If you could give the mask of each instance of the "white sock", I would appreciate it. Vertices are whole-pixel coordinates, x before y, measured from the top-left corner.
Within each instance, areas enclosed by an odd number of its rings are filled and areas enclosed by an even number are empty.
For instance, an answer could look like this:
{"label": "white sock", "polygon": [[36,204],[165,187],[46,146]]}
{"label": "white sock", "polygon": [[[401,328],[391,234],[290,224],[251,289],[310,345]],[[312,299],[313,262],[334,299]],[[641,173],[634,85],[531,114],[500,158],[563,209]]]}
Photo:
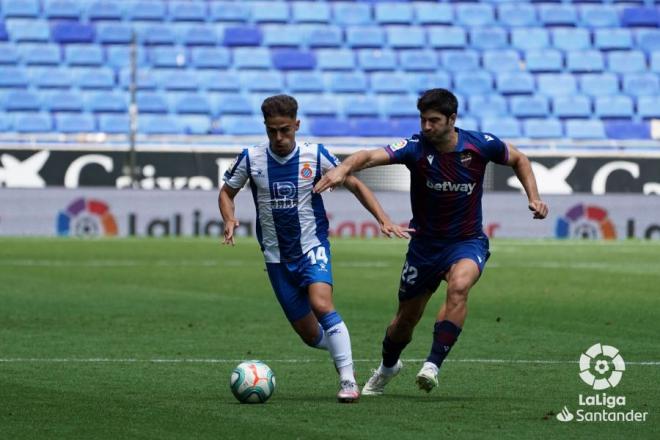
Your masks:
{"label": "white sock", "polygon": [[353,364],[350,337],[348,330],[343,321],[326,330],[325,335],[327,342],[328,349],[333,359],[340,376],[340,380],[346,380],[355,381],[353,368]]}
{"label": "white sock", "polygon": [[320,338],[319,342],[315,345],[314,344],[314,348],[326,350],[328,350],[328,346],[327,339],[325,332],[320,324],[318,326],[318,330],[320,333]]}
{"label": "white sock", "polygon": [[394,366],[390,367],[385,367],[381,361],[380,367],[379,368],[381,373],[386,375],[390,375],[394,374],[395,370],[396,364]]}

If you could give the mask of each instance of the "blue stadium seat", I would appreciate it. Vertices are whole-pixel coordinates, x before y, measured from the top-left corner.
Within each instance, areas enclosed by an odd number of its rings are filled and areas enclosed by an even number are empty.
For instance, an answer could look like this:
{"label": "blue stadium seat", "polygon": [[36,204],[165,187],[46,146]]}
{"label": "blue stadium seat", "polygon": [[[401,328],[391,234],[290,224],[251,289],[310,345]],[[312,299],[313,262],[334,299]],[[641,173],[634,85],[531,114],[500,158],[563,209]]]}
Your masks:
{"label": "blue stadium seat", "polygon": [[528,50],[525,54],[525,59],[527,70],[534,73],[547,72],[558,72],[563,70],[563,60],[562,53],[555,49],[535,50]]}
{"label": "blue stadium seat", "polygon": [[496,88],[498,92],[505,95],[524,94],[531,94],[535,92],[535,87],[534,78],[529,72],[502,72],[497,74],[496,79]]}
{"label": "blue stadium seat", "polygon": [[73,83],[73,80],[69,70],[61,67],[45,67],[41,68],[29,68],[29,82],[34,86],[41,89],[58,88],[70,88]]}
{"label": "blue stadium seat", "polygon": [[604,96],[596,97],[594,103],[594,114],[601,119],[608,118],[613,118],[630,119],[635,115],[633,99],[628,96],[622,95],[612,95],[610,96]]}
{"label": "blue stadium seat", "polygon": [[421,93],[432,88],[444,88],[448,89],[451,88],[451,80],[449,74],[445,72],[440,71],[435,73],[412,73],[408,74],[408,87],[412,93]]}
{"label": "blue stadium seat", "polygon": [[53,44],[36,44],[24,44],[16,46],[21,59],[27,65],[59,65],[61,57],[60,49],[59,45]]}
{"label": "blue stadium seat", "polygon": [[186,25],[181,29],[181,42],[187,46],[216,46],[219,42],[220,39],[215,27],[204,24],[192,24]]}
{"label": "blue stadium seat", "polygon": [[380,106],[378,100],[370,96],[354,95],[350,95],[342,100],[343,114],[350,117],[377,117],[380,113]]}
{"label": "blue stadium seat", "polygon": [[236,48],[233,52],[233,64],[236,69],[271,69],[271,58],[269,50],[262,47],[257,48]]}
{"label": "blue stadium seat", "polygon": [[473,50],[462,50],[458,51],[443,51],[441,54],[442,67],[449,72],[471,72],[479,70],[479,53]]}
{"label": "blue stadium seat", "polygon": [[498,137],[506,139],[509,138],[516,138],[521,137],[522,134],[519,122],[516,118],[510,117],[490,117],[482,119],[481,123],[481,131],[497,134]]}
{"label": "blue stadium seat", "polygon": [[13,19],[9,20],[5,20],[6,29],[11,41],[18,42],[49,42],[51,38],[51,31],[47,21],[37,19],[33,20],[25,19]]}
{"label": "blue stadium seat", "polygon": [[279,93],[284,87],[284,79],[281,73],[277,71],[271,71],[263,72],[259,71],[257,72],[243,72],[240,77],[243,88],[250,92],[264,92]]}
{"label": "blue stadium seat", "polygon": [[635,73],[631,74],[625,74],[623,77],[623,91],[632,96],[656,96],[658,99],[658,104],[660,107],[660,82],[659,75],[652,73],[642,73],[640,74]]}
{"label": "blue stadium seat", "polygon": [[76,19],[80,18],[82,10],[81,6],[81,2],[73,0],[44,0],[43,3],[44,16],[49,19]]}
{"label": "blue stadium seat", "polygon": [[563,137],[563,130],[561,122],[557,119],[553,118],[538,119],[534,118],[532,119],[527,119],[523,121],[523,136],[535,139],[546,139],[559,138]]}
{"label": "blue stadium seat", "polygon": [[443,49],[451,48],[462,49],[467,45],[467,34],[464,28],[456,26],[437,26],[433,27],[429,27],[427,31],[429,44],[434,48]]}
{"label": "blue stadium seat", "polygon": [[658,100],[657,96],[642,96],[637,99],[637,113],[641,118],[645,119],[649,119],[653,118],[656,119],[660,118],[660,107],[658,104]]}
{"label": "blue stadium seat", "polygon": [[552,31],[552,41],[554,47],[565,51],[582,50],[591,49],[591,36],[589,30],[582,28],[554,28]]}
{"label": "blue stadium seat", "polygon": [[365,71],[390,70],[395,70],[397,67],[396,53],[391,50],[385,49],[379,50],[363,49],[358,51],[358,65]]}
{"label": "blue stadium seat", "polygon": [[174,28],[171,24],[161,23],[134,23],[133,25],[136,30],[138,42],[142,43],[142,44],[151,46],[160,45],[173,45],[177,43],[178,39],[178,35],[175,33]]}
{"label": "blue stadium seat", "polygon": [[457,72],[454,76],[454,86],[457,92],[463,94],[470,96],[473,95],[481,95],[491,93],[493,89],[493,78],[488,72],[482,71],[477,71],[473,72]]}
{"label": "blue stadium seat", "polygon": [[208,134],[212,131],[212,127],[211,118],[205,115],[179,115],[177,119],[182,127],[185,134],[193,134],[197,135]]}
{"label": "blue stadium seat", "polygon": [[470,30],[470,43],[472,47],[480,50],[501,49],[508,47],[508,36],[507,32],[504,28],[496,27],[486,27],[482,28],[474,28]]}
{"label": "blue stadium seat", "polygon": [[619,27],[619,15],[617,10],[614,6],[603,4],[597,5],[583,5],[580,11],[580,23],[583,27],[592,28],[615,28]]}
{"label": "blue stadium seat", "polygon": [[298,98],[300,110],[304,115],[313,117],[322,116],[336,116],[339,112],[339,99],[333,95],[324,95],[313,93],[315,94],[308,94],[300,95]]}
{"label": "blue stadium seat", "polygon": [[356,66],[355,56],[352,50],[345,49],[322,49],[316,51],[318,68],[322,70],[353,70]]}
{"label": "blue stadium seat", "polygon": [[231,135],[262,135],[264,130],[263,125],[263,121],[261,118],[254,116],[222,116],[219,121],[222,132]]}
{"label": "blue stadium seat", "polygon": [[119,92],[101,91],[103,92],[89,92],[84,95],[84,108],[88,111],[96,113],[123,113],[127,112],[129,99],[128,94]]}
{"label": "blue stadium seat", "polygon": [[250,20],[251,12],[251,8],[247,2],[223,1],[215,1],[209,3],[209,20],[216,22],[227,22],[244,23]]}
{"label": "blue stadium seat", "polygon": [[494,73],[505,72],[516,72],[522,70],[522,65],[518,52],[510,49],[506,49],[502,50],[485,50],[482,54],[482,61],[484,69]]}
{"label": "blue stadium seat", "polygon": [[19,67],[3,66],[0,70],[0,88],[23,88],[28,86],[28,78],[24,69]]}
{"label": "blue stadium seat", "polygon": [[[392,131],[390,135],[398,137],[409,137],[412,135],[420,132],[420,122],[418,114],[416,117],[399,117],[392,119],[391,123],[391,127]],[[475,130],[477,127],[476,120],[475,122]],[[461,128],[466,129],[462,125]]]}
{"label": "blue stadium seat", "polygon": [[651,72],[660,73],[660,49],[659,51],[655,51],[650,54],[651,55],[650,60],[650,70]]}
{"label": "blue stadium seat", "polygon": [[9,35],[6,28],[4,21],[2,22],[0,22],[0,41],[8,41],[9,39]]}
{"label": "blue stadium seat", "polygon": [[333,2],[332,4],[334,20],[338,25],[344,26],[363,25],[367,25],[372,23],[371,9],[370,5],[361,3],[355,3]]}
{"label": "blue stadium seat", "polygon": [[417,125],[417,131],[419,128],[419,114],[416,106],[417,102],[417,98],[410,95],[394,95],[392,96],[387,96],[382,99],[382,109],[386,117],[395,118],[403,118],[401,117],[415,118]]}
{"label": "blue stadium seat", "polygon": [[621,17],[621,25],[625,27],[657,27],[660,23],[660,11],[657,7],[646,6],[642,7],[632,7],[623,9]]}
{"label": "blue stadium seat", "polygon": [[[106,47],[106,63],[109,67],[118,68],[129,67],[131,63],[131,50],[129,46],[110,45]],[[142,67],[146,65],[146,51],[139,46],[136,55],[136,59],[138,67]]]}
{"label": "blue stadium seat", "polygon": [[413,10],[411,5],[403,2],[388,2],[384,3],[378,3],[374,5],[374,16],[375,20],[379,25],[394,24],[410,24],[413,20]]}
{"label": "blue stadium seat", "polygon": [[[479,125],[476,119],[469,117],[458,117],[455,125],[464,130],[479,131]],[[419,119],[417,122],[417,132],[420,129],[419,124]]]}
{"label": "blue stadium seat", "polygon": [[182,1],[170,1],[168,4],[168,8],[169,16],[172,21],[205,21],[208,13],[205,2],[200,2]]}
{"label": "blue stadium seat", "polygon": [[328,73],[328,78],[329,90],[336,93],[365,93],[368,87],[367,82],[367,78],[365,74],[356,70],[355,72],[342,72]]}
{"label": "blue stadium seat", "polygon": [[174,47],[166,46],[157,46],[149,49],[149,59],[153,67],[162,68],[176,68],[185,67],[186,63],[186,52],[184,48],[175,46]]}
{"label": "blue stadium seat", "polygon": [[258,23],[284,23],[289,21],[289,13],[288,4],[283,1],[271,1],[267,2],[263,1],[251,2],[252,10],[252,19]]}
{"label": "blue stadium seat", "polygon": [[603,71],[605,65],[603,56],[601,52],[596,50],[588,50],[584,51],[571,51],[567,53],[566,62],[566,66],[567,70],[574,73],[591,72],[599,72]]}
{"label": "blue stadium seat", "polygon": [[331,137],[340,136],[348,136],[351,132],[351,127],[347,121],[338,119],[333,117],[318,117],[309,119],[311,134],[315,136]]}
{"label": "blue stadium seat", "polygon": [[611,73],[604,73],[602,74],[586,74],[581,76],[579,81],[580,83],[580,88],[581,92],[592,97],[599,96],[603,96],[617,94],[619,93],[619,82],[617,76]]}
{"label": "blue stadium seat", "polygon": [[62,133],[90,133],[96,131],[96,123],[93,115],[85,113],[75,113],[71,114],[59,114],[55,116],[55,130]]}
{"label": "blue stadium seat", "polygon": [[577,81],[573,75],[564,73],[562,74],[539,74],[537,77],[537,91],[541,94],[548,96],[556,96],[571,95],[577,93]]}
{"label": "blue stadium seat", "polygon": [[371,75],[371,89],[374,93],[381,94],[387,94],[391,93],[396,94],[405,94],[409,92],[409,89],[406,83],[407,76],[399,73],[383,72],[377,72],[372,74]]}
{"label": "blue stadium seat", "polygon": [[168,113],[169,109],[167,101],[164,94],[156,92],[141,91],[137,94],[136,99],[137,106],[140,113],[159,113],[161,114]]}
{"label": "blue stadium seat", "polygon": [[[157,81],[152,69],[141,69],[137,71],[137,86],[138,90],[153,90],[157,88]],[[130,86],[130,69],[124,68],[119,71],[119,84],[124,89],[128,90]]]}
{"label": "blue stadium seat", "polygon": [[147,0],[137,0],[139,1],[127,2],[125,6],[126,16],[127,19],[137,21],[153,21],[164,22],[166,18],[166,3],[164,2]]}
{"label": "blue stadium seat", "polygon": [[638,29],[636,32],[637,47],[647,53],[651,53],[655,51],[660,51],[660,29]]}
{"label": "blue stadium seat", "polygon": [[167,115],[141,115],[138,121],[138,132],[150,135],[155,135],[159,134],[163,135],[170,134],[168,135],[185,134],[184,128],[180,122],[180,118]]}
{"label": "blue stadium seat", "polygon": [[310,48],[321,48],[340,47],[343,43],[343,29],[337,26],[331,25],[302,25],[301,28],[304,38]]}
{"label": "blue stadium seat", "polygon": [[452,6],[446,3],[438,3],[414,2],[412,6],[418,23],[422,25],[433,25],[442,24],[449,25],[453,23],[454,17],[454,12]]}
{"label": "blue stadium seat", "polygon": [[511,46],[516,49],[524,51],[534,49],[544,49],[549,46],[549,34],[547,30],[543,28],[513,28],[511,31]]}
{"label": "blue stadium seat", "polygon": [[88,4],[87,9],[87,16],[91,21],[108,20],[121,20],[123,15],[122,8],[115,2],[107,0],[98,0]]}
{"label": "blue stadium seat", "polygon": [[292,15],[293,21],[301,23],[328,23],[331,19],[331,11],[328,3],[322,2],[305,1],[303,2],[296,2],[292,4]]}
{"label": "blue stadium seat", "polygon": [[650,124],[643,122],[639,122],[616,120],[605,121],[605,131],[608,139],[651,139]]}
{"label": "blue stadium seat", "polygon": [[101,66],[104,62],[104,56],[102,48],[100,45],[90,44],[84,44],[80,45],[69,45],[65,47],[65,59],[67,63],[72,66]]}
{"label": "blue stadium seat", "polygon": [[591,100],[588,96],[582,95],[572,95],[568,96],[558,96],[553,99],[553,113],[556,117],[565,119],[568,118],[589,118],[592,114]]}
{"label": "blue stadium seat", "polygon": [[241,89],[240,81],[237,73],[227,71],[209,70],[207,71],[197,71],[196,73],[199,78],[200,84],[201,87],[209,91],[234,92],[239,92]]}
{"label": "blue stadium seat", "polygon": [[601,50],[630,50],[633,45],[632,33],[627,29],[617,28],[599,29],[594,29],[594,47]]}
{"label": "blue stadium seat", "polygon": [[2,112],[0,112],[0,132],[10,132],[14,131],[13,128],[13,116],[12,118],[9,114]]}
{"label": "blue stadium seat", "polygon": [[390,47],[398,49],[420,49],[426,46],[426,35],[424,29],[420,27],[410,26],[390,26],[386,28],[386,38]]}
{"label": "blue stadium seat", "polygon": [[606,136],[603,122],[597,119],[586,120],[582,119],[576,120],[567,120],[565,124],[565,134],[568,138],[580,140],[581,139],[605,139]]}
{"label": "blue stadium seat", "polygon": [[644,72],[646,69],[646,60],[643,52],[639,51],[615,51],[607,54],[608,67],[609,71],[620,74],[627,73],[631,73]]}
{"label": "blue stadium seat", "polygon": [[[468,103],[469,115],[480,119],[485,117],[500,116],[506,116],[508,113],[508,108],[507,101],[503,96],[495,94],[488,95],[476,95],[468,97]],[[463,111],[463,115],[467,114]]]}
{"label": "blue stadium seat", "polygon": [[488,26],[495,22],[495,18],[493,6],[489,4],[479,3],[474,4],[470,3],[460,3],[455,6],[456,20],[459,24],[468,27],[473,27]]}
{"label": "blue stadium seat", "polygon": [[191,65],[197,69],[227,69],[231,64],[231,59],[229,49],[222,47],[195,47],[190,52],[191,59],[190,60]]}
{"label": "blue stadium seat", "polygon": [[225,46],[233,47],[242,46],[260,46],[262,39],[262,35],[259,28],[251,26],[229,26],[224,29],[224,34],[223,41]]}
{"label": "blue stadium seat", "polygon": [[375,137],[387,137],[392,136],[392,123],[388,120],[369,117],[359,117],[349,121],[352,133],[354,136]]}
{"label": "blue stadium seat", "polygon": [[316,59],[314,53],[306,50],[290,49],[274,49],[272,52],[272,63],[275,68],[281,70],[311,70],[315,68],[316,64]]}
{"label": "blue stadium seat", "polygon": [[540,22],[545,26],[575,26],[578,21],[576,8],[571,4],[541,4],[538,8]]}
{"label": "blue stadium seat", "polygon": [[103,22],[96,25],[96,36],[98,43],[105,44],[130,44],[132,37],[132,29],[129,25],[122,23],[107,23]]}
{"label": "blue stadium seat", "polygon": [[3,0],[0,4],[0,9],[4,18],[27,17],[38,17],[40,13],[40,5],[39,0]]}
{"label": "blue stadium seat", "polygon": [[52,131],[53,126],[50,114],[42,112],[36,113],[20,113],[15,116],[14,125],[15,131],[22,133],[46,133]]}
{"label": "blue stadium seat", "polygon": [[294,93],[320,93],[324,91],[325,87],[323,77],[318,72],[291,72],[286,74],[286,83],[289,90]]}
{"label": "blue stadium seat", "polygon": [[156,81],[159,88],[167,90],[174,90],[197,91],[200,86],[199,78],[194,71],[190,70],[168,69],[162,69],[164,70],[154,71]]}
{"label": "blue stadium seat", "polygon": [[0,65],[13,65],[17,64],[20,60],[19,54],[17,50],[17,45],[10,43],[0,43]]}
{"label": "blue stadium seat", "polygon": [[529,96],[513,96],[510,100],[510,112],[513,116],[521,118],[535,118],[548,116],[550,113],[549,99],[545,96],[539,95],[533,95]]}
{"label": "blue stadium seat", "polygon": [[72,21],[63,21],[54,23],[51,28],[51,32],[52,40],[61,44],[76,43],[90,43],[94,41],[95,33],[95,29],[93,25]]}
{"label": "blue stadium seat", "polygon": [[39,111],[41,108],[41,103],[40,94],[35,93],[27,90],[12,90],[5,95],[4,104],[4,109],[8,111]]}
{"label": "blue stadium seat", "polygon": [[374,26],[353,26],[345,28],[346,38],[346,42],[349,47],[356,48],[379,48],[385,45],[385,33],[382,28]]}
{"label": "blue stadium seat", "polygon": [[537,25],[537,21],[536,8],[530,4],[515,2],[503,3],[497,6],[497,14],[499,23],[508,27],[532,27]]}
{"label": "blue stadium seat", "polygon": [[98,118],[99,130],[102,132],[112,134],[127,134],[129,130],[129,116],[125,114],[101,114]]}
{"label": "blue stadium seat", "polygon": [[198,93],[185,93],[180,95],[176,96],[173,108],[177,114],[198,114],[211,115],[211,106],[209,101],[206,96]]}
{"label": "blue stadium seat", "polygon": [[82,68],[70,69],[72,80],[71,84],[76,86],[81,89],[113,89],[115,86],[115,73],[111,68],[105,67],[93,67],[89,68]]}
{"label": "blue stadium seat", "polygon": [[296,26],[290,26],[278,24],[271,24],[269,25],[265,25],[261,27],[263,38],[262,44],[269,47],[298,47],[304,40],[304,34],[301,28]]}
{"label": "blue stadium seat", "polygon": [[399,52],[399,64],[404,71],[435,71],[438,67],[438,59],[436,53],[431,50],[424,49],[422,50],[407,50]]}
{"label": "blue stadium seat", "polygon": [[249,115],[253,113],[252,105],[249,99],[244,95],[236,93],[224,93],[217,96],[214,102],[211,103],[215,106],[215,114]]}

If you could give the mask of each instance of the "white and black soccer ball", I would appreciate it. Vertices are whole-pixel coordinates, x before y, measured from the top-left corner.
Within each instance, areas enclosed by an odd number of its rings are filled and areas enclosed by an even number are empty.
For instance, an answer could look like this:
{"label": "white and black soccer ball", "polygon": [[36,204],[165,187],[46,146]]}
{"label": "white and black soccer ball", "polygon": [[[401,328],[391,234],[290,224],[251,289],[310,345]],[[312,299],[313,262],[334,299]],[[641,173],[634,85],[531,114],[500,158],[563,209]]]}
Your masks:
{"label": "white and black soccer ball", "polygon": [[230,387],[233,394],[240,403],[265,403],[272,395],[276,386],[275,376],[272,370],[263,362],[256,360],[241,362],[231,373],[230,382]]}

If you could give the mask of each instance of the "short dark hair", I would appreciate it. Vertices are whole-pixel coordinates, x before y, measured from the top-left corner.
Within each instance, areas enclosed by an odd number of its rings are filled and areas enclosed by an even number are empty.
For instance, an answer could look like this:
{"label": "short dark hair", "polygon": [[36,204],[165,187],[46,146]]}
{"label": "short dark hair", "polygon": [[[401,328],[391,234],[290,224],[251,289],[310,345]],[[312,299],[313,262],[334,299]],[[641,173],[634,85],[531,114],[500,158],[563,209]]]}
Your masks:
{"label": "short dark hair", "polygon": [[417,109],[422,113],[431,110],[437,111],[449,118],[452,114],[457,114],[458,108],[458,102],[456,97],[453,93],[446,89],[440,88],[433,89],[430,89],[424,92],[419,98],[417,102]]}
{"label": "short dark hair", "polygon": [[297,118],[298,103],[293,97],[283,94],[272,96],[264,100],[261,106],[261,110],[265,119],[270,117],[281,116],[293,118]]}

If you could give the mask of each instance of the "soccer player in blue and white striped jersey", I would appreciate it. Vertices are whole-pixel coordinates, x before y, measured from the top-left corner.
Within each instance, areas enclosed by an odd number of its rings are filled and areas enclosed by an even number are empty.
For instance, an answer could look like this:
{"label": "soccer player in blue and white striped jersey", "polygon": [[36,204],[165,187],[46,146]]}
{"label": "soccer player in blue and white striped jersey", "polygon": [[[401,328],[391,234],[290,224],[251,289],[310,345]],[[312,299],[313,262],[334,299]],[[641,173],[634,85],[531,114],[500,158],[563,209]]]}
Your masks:
{"label": "soccer player in blue and white striped jersey", "polygon": [[413,216],[409,226],[414,229],[402,271],[399,289],[399,308],[387,329],[382,345],[382,362],[362,390],[362,395],[378,395],[384,393],[384,386],[401,370],[400,354],[411,340],[414,328],[420,319],[428,301],[443,279],[447,282],[446,299],[437,315],[430,352],[416,379],[420,388],[429,392],[438,385],[437,377],[440,366],[461,332],[467,315],[467,299],[470,288],[478,281],[489,256],[489,241],[483,231],[481,203],[486,165],[491,162],[512,167],[526,192],[529,207],[535,219],[545,219],[549,209],[539,196],[535,179],[528,158],[512,145],[505,143],[492,134],[463,130],[454,126],[458,108],[457,99],[450,91],[443,89],[430,89],[419,98],[417,105],[420,115],[421,133],[379,149],[359,151],[348,157],[341,165],[327,173],[315,187],[315,191],[320,192],[339,184],[353,171],[381,165],[404,164],[411,173],[410,197]]}
{"label": "soccer player in blue and white striped jersey", "polygon": [[[359,390],[354,375],[350,337],[347,327],[334,307],[332,299],[332,275],[330,245],[328,239],[328,222],[321,196],[311,190],[325,172],[337,166],[339,162],[323,145],[297,142],[295,136],[300,122],[297,118],[297,101],[286,94],[268,97],[261,105],[269,143],[242,150],[231,168],[226,173],[219,197],[219,206],[224,222],[224,243],[234,245],[234,230],[238,223],[235,218],[234,199],[241,188],[249,181],[257,213],[256,234],[265,258],[268,275],[276,296],[293,327],[305,343],[313,347],[326,349],[330,352],[340,376],[340,389],[337,395],[339,402],[351,403],[359,400]],[[343,183],[377,220],[384,234],[407,238],[407,229],[393,224],[384,212],[372,192],[357,178],[350,176]]]}

